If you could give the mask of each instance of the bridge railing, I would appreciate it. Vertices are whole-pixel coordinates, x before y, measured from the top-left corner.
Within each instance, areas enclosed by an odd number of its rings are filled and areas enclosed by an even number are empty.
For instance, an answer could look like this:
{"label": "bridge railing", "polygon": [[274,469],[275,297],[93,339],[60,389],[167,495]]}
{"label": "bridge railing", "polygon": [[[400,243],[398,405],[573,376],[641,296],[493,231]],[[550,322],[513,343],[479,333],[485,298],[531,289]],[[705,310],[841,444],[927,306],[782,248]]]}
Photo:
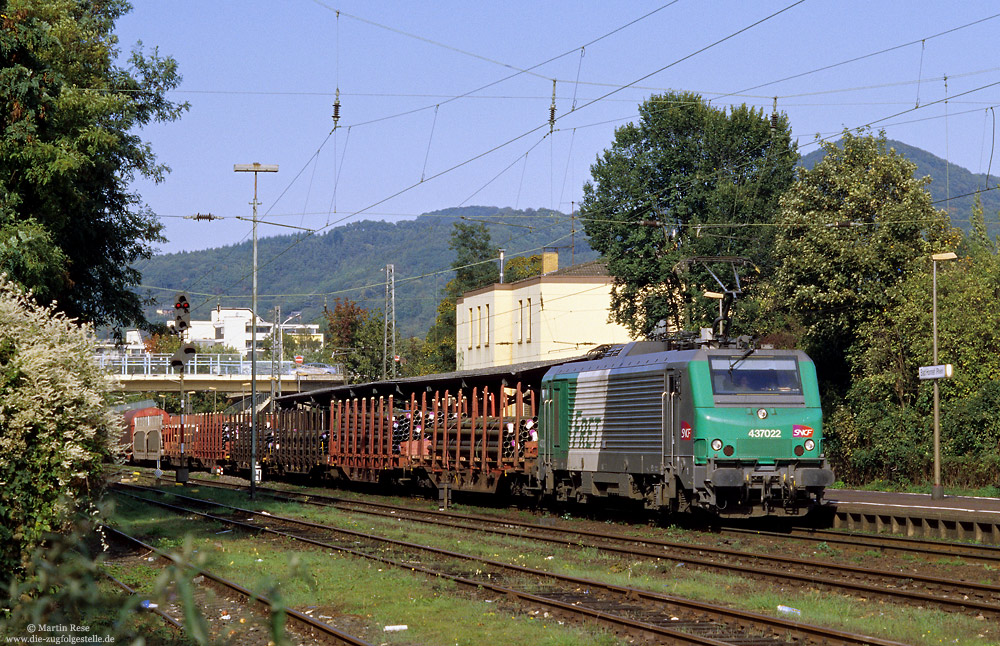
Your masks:
{"label": "bridge railing", "polygon": [[[168,364],[172,355],[145,353],[136,355],[102,354],[95,355],[95,359],[100,367],[113,374],[122,375],[162,375],[179,374],[180,370],[173,368]],[[215,375],[252,375],[252,361],[240,355],[195,354],[184,367],[184,374]],[[296,369],[307,371],[291,361],[273,362],[269,360],[257,360],[256,365],[257,375],[270,375],[273,369],[275,374],[296,375]],[[332,367],[342,375],[342,366],[338,365]]]}

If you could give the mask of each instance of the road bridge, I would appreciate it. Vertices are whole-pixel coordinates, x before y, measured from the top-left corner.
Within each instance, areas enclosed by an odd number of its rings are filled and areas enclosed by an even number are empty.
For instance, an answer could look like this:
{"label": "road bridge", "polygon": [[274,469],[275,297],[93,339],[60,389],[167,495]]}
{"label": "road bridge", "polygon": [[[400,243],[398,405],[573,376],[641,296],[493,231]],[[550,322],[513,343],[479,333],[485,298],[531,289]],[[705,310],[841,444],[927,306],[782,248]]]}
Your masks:
{"label": "road bridge", "polygon": [[[238,355],[195,354],[180,371],[168,365],[171,355],[144,353],[138,355],[98,354],[94,358],[122,390],[129,392],[215,391],[227,395],[248,395],[252,392],[251,361]],[[258,392],[271,392],[272,383],[276,393],[288,394],[345,384],[344,373],[342,363],[321,369],[298,365],[290,361],[256,361],[256,379]]]}

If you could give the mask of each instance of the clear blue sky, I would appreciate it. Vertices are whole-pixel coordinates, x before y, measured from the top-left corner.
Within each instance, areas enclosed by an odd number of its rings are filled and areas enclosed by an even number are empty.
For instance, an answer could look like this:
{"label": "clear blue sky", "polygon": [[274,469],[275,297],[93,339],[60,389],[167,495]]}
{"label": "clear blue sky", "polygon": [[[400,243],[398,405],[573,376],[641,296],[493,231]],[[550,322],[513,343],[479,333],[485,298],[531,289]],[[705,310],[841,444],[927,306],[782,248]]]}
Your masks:
{"label": "clear blue sky", "polygon": [[[138,40],[176,58],[184,81],[169,98],[192,103],[181,121],[149,127],[142,134],[172,171],[160,186],[138,181],[135,187],[166,225],[164,252],[190,251],[240,242],[250,237],[250,223],[233,217],[250,215],[253,175],[233,173],[233,163],[279,164],[279,174],[259,176],[260,219],[310,229],[363,219],[397,219],[464,204],[568,210],[580,200],[591,162],[611,143],[615,128],[637,117],[637,105],[651,94],[671,89],[697,91],[717,105],[747,102],[770,112],[773,100],[788,115],[803,155],[815,149],[815,136],[834,137],[843,129],[875,122],[888,136],[925,149],[973,172],[986,172],[995,136],[989,106],[1000,105],[1000,16],[939,36],[935,35],[1000,13],[997,2],[978,1],[772,2],[679,0],[675,2],[578,1],[524,2],[301,0],[270,1],[177,0],[170,2],[138,2],[116,29],[125,52]],[[335,88],[341,91],[341,127],[330,137]],[[220,222],[195,222],[181,217],[199,212],[227,217]],[[555,78],[557,123],[551,136],[547,125]],[[259,236],[287,234],[295,230],[261,224]],[[821,71],[815,70],[890,48],[888,52]],[[992,174],[1000,169],[1000,156],[993,158]]]}

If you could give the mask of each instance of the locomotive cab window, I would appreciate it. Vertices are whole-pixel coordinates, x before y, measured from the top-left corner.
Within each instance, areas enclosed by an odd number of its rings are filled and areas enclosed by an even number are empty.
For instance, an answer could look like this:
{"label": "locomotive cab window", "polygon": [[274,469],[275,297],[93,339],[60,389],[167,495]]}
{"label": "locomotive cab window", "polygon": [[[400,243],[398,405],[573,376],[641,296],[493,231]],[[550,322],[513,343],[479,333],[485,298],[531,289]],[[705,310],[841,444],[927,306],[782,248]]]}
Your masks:
{"label": "locomotive cab window", "polygon": [[713,390],[716,395],[803,395],[797,360],[791,358],[748,358],[741,360],[737,357],[717,357],[710,360],[711,379]]}

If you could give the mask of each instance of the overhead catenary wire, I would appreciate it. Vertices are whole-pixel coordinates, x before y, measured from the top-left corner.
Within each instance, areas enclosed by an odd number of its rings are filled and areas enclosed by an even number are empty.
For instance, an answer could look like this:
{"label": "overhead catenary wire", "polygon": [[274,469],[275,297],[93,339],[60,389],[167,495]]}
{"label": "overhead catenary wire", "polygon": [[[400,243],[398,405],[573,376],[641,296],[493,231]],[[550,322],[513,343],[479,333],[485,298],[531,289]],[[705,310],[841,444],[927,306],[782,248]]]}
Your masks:
{"label": "overhead catenary wire", "polygon": [[[333,221],[328,220],[326,225],[314,232],[319,232],[337,224],[353,216],[364,212],[396,197],[410,190],[423,182],[419,182],[416,184],[408,186],[385,198],[360,210]],[[492,152],[519,140],[541,128],[537,127],[489,150],[437,174],[428,179],[436,177],[472,162]],[[575,51],[575,48],[566,53],[558,55],[524,70],[519,70],[510,76],[488,84],[476,89],[455,97],[456,100],[463,97],[496,84],[530,70],[535,69]],[[660,10],[674,4],[679,0],[675,0],[660,8],[637,18],[588,42],[584,46],[591,45],[648,17]],[[305,168],[303,167],[281,193],[264,214],[265,218],[272,207],[282,198]],[[335,131],[331,131],[321,144],[316,154],[325,146]],[[408,111],[402,114],[411,114],[428,108],[421,108]],[[382,119],[376,119],[361,123],[354,126],[366,125]],[[286,251],[295,246],[298,242],[291,245]]]}
{"label": "overhead catenary wire", "polygon": [[[328,222],[327,226],[325,227],[324,228],[324,229],[330,227],[328,226],[332,226],[333,225]],[[527,161],[527,154],[525,154],[525,161]]]}
{"label": "overhead catenary wire", "polygon": [[791,80],[818,73],[877,56],[950,34],[1000,17],[1000,12],[956,27],[945,30],[923,38],[896,45],[820,67],[757,85],[745,88],[732,93],[723,94],[713,99],[719,99],[748,92]]}

